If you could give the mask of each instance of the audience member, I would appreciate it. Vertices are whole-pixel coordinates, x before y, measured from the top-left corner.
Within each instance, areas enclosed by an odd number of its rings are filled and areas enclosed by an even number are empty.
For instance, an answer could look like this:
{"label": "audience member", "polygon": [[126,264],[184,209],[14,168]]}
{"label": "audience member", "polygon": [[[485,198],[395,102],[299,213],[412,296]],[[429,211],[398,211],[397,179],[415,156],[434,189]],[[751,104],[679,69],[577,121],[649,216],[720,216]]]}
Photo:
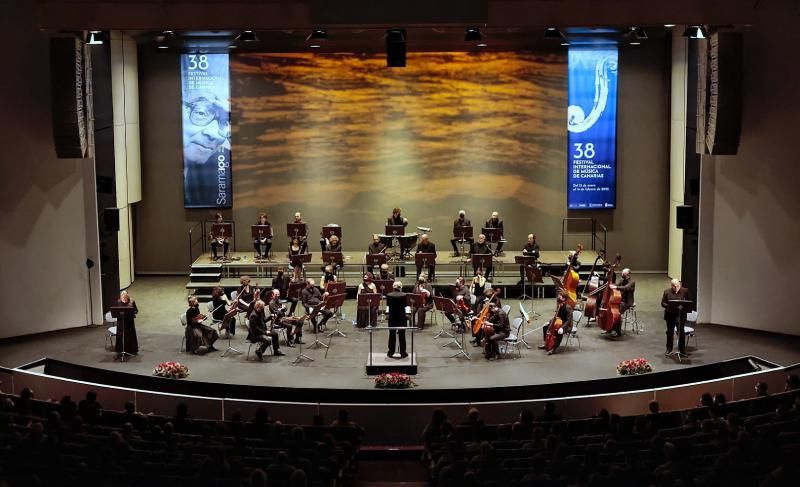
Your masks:
{"label": "audience member", "polygon": [[560,415],[556,414],[555,404],[551,401],[547,401],[544,406],[544,414],[536,419],[537,422],[547,422],[560,421],[563,419]]}

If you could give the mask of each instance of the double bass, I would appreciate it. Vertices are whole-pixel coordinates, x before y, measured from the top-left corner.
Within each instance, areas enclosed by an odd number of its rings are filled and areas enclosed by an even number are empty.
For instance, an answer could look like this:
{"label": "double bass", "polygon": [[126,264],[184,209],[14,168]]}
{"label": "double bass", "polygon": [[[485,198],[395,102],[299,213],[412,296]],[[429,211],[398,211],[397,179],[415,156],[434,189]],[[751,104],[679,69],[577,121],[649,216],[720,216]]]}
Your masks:
{"label": "double bass", "polygon": [[569,306],[574,308],[577,302],[577,290],[580,278],[573,268],[577,265],[577,258],[583,248],[583,244],[578,244],[574,253],[570,260],[562,280],[562,284],[564,288],[566,301]]}
{"label": "double bass", "polygon": [[618,325],[621,319],[620,305],[622,298],[621,293],[614,284],[616,279],[615,275],[615,271],[621,260],[621,256],[618,254],[613,265],[608,265],[606,271],[606,282],[604,286],[600,309],[597,314],[596,319],[599,327],[604,331],[609,332]]}
{"label": "double bass", "polygon": [[598,255],[593,264],[589,274],[589,278],[583,288],[582,295],[586,297],[586,303],[584,304],[583,315],[588,319],[592,319],[596,317],[598,300],[600,289],[598,279],[594,279],[594,273],[599,261],[604,260],[604,252],[602,251]]}
{"label": "double bass", "polygon": [[563,321],[558,315],[564,305],[567,296],[563,296],[563,299],[559,299],[555,313],[549,324],[545,338],[544,345],[547,352],[554,350],[558,333],[563,326]]}

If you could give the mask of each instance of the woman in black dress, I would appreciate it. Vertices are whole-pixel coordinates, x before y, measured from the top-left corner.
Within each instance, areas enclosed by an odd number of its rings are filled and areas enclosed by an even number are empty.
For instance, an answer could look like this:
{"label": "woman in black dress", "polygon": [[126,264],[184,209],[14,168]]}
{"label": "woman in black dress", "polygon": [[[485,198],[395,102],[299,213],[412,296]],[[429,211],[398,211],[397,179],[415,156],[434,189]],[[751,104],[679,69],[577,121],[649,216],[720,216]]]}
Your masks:
{"label": "woman in black dress", "polygon": [[135,326],[135,317],[138,311],[135,301],[132,300],[126,291],[122,291],[118,300],[115,304],[116,307],[124,307],[131,308],[131,311],[120,314],[117,320],[117,325],[116,344],[115,349],[118,354],[124,353],[134,355],[138,355],[138,341]]}

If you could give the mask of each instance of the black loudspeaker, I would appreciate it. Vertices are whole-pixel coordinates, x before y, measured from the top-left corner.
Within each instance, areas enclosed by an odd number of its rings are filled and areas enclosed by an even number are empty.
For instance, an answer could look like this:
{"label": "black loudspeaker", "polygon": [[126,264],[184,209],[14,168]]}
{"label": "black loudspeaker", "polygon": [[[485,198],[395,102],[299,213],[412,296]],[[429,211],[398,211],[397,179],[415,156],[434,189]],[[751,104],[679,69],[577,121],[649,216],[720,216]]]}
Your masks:
{"label": "black loudspeaker", "polygon": [[386,43],[387,67],[406,67],[406,33],[404,29],[391,29],[386,31]]}
{"label": "black loudspeaker", "polygon": [[52,117],[53,137],[57,158],[85,158],[87,149],[87,135],[85,122],[84,93],[83,42],[75,37],[50,38],[50,64]]}
{"label": "black loudspeaker", "polygon": [[678,229],[689,230],[694,227],[694,207],[690,205],[680,205],[676,207],[676,225]]}
{"label": "black loudspeaker", "polygon": [[707,74],[708,78],[706,123],[705,141],[708,152],[715,155],[733,155],[737,153],[740,137],[742,118],[742,34],[737,32],[714,33],[709,40]]}
{"label": "black loudspeaker", "polygon": [[115,208],[105,208],[103,214],[103,227],[106,232],[117,232],[120,230],[119,209]]}

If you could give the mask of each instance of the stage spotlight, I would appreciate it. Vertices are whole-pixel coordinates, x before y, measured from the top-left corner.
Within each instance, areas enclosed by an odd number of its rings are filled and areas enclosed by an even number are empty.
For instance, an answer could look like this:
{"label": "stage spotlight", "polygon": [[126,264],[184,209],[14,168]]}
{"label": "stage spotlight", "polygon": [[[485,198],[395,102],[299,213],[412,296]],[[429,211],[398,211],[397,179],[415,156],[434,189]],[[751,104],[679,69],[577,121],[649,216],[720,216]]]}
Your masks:
{"label": "stage spotlight", "polygon": [[686,28],[683,34],[684,37],[688,37],[694,39],[703,39],[708,37],[708,34],[704,26],[700,25],[691,25]]}
{"label": "stage spotlight", "polygon": [[560,31],[558,27],[551,26],[546,28],[544,36],[546,38],[559,39],[564,37],[563,33]]}
{"label": "stage spotlight", "polygon": [[644,29],[638,26],[631,26],[626,34],[626,36],[635,38],[637,40],[644,40],[648,38],[647,34]]}
{"label": "stage spotlight", "polygon": [[465,31],[465,36],[464,38],[465,42],[479,42],[483,40],[483,37],[478,27],[467,27]]}
{"label": "stage spotlight", "polygon": [[100,45],[104,44],[105,40],[105,36],[102,31],[89,31],[86,42],[89,45]]}
{"label": "stage spotlight", "polygon": [[250,30],[243,30],[235,39],[235,41],[248,42],[258,42],[259,39],[255,32]]}
{"label": "stage spotlight", "polygon": [[406,31],[403,29],[387,29],[385,35],[386,43],[387,67],[406,67]]}
{"label": "stage spotlight", "polygon": [[313,29],[309,35],[306,39],[306,43],[308,44],[308,47],[316,49],[321,47],[322,43],[327,40],[327,33],[326,29],[318,28],[317,29]]}
{"label": "stage spotlight", "polygon": [[174,31],[170,30],[163,30],[160,35],[155,38],[157,49],[168,49],[169,47],[167,42],[171,39],[175,37]]}
{"label": "stage spotlight", "polygon": [[677,25],[675,24],[664,24],[664,27],[668,29],[674,28]]}

